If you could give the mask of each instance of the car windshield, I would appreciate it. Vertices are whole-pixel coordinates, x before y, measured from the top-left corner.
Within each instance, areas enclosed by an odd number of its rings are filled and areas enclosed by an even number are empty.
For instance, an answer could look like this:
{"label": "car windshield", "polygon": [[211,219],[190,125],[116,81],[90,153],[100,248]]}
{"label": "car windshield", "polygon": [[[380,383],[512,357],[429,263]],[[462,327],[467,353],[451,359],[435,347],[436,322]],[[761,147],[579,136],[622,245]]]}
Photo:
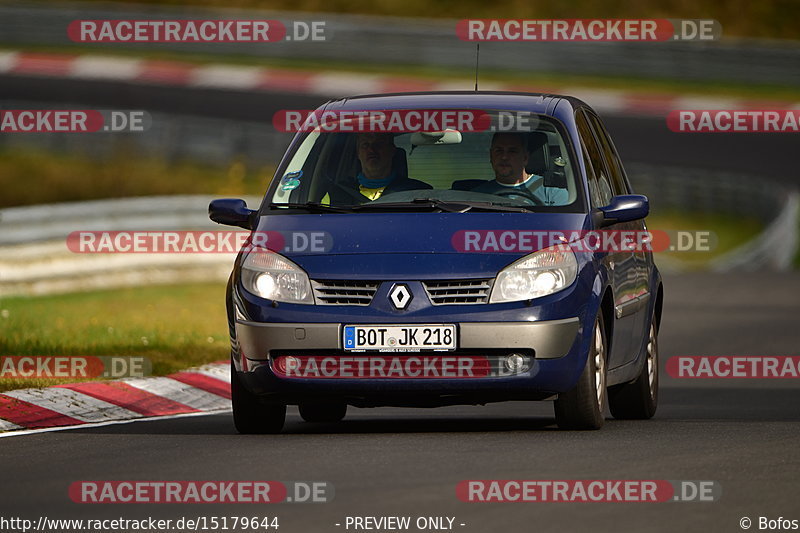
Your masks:
{"label": "car windshield", "polygon": [[377,210],[417,210],[462,211],[474,210],[579,212],[583,209],[582,193],[569,141],[560,123],[546,116],[528,113],[523,127],[509,128],[509,117],[519,116],[519,112],[492,111],[484,113],[490,117],[491,125],[480,131],[461,130],[372,132],[356,131],[324,131],[318,127],[307,133],[284,170],[268,190],[267,203],[271,209],[304,209],[335,212],[357,212]]}

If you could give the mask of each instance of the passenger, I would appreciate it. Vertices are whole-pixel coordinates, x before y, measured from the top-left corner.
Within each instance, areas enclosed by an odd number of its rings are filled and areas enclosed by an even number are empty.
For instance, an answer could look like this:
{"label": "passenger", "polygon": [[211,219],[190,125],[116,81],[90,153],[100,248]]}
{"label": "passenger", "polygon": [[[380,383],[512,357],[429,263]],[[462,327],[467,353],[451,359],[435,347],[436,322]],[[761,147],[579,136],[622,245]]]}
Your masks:
{"label": "passenger", "polygon": [[495,180],[480,185],[471,191],[476,192],[507,196],[514,196],[514,189],[519,190],[519,198],[533,198],[543,205],[565,205],[568,201],[568,190],[560,188],[543,186],[544,177],[534,174],[528,174],[526,168],[529,158],[525,133],[518,132],[501,132],[493,136],[490,148],[490,160],[495,176]]}

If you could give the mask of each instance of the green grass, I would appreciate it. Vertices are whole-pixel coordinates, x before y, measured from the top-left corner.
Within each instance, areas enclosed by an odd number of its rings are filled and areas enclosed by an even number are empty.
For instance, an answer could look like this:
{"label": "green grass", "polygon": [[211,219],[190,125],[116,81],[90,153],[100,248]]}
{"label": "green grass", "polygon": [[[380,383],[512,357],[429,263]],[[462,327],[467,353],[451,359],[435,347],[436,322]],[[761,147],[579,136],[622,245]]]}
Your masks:
{"label": "green grass", "polygon": [[[152,362],[153,375],[165,375],[188,367],[229,358],[229,345],[224,303],[225,286],[221,283],[172,286],[158,286],[47,296],[3,298],[0,302],[0,355],[103,356],[113,355],[146,357]],[[78,380],[22,379],[0,379],[0,390],[44,386]]]}
{"label": "green grass", "polygon": [[[556,92],[573,87],[613,89],[651,93],[668,93],[693,94],[707,96],[734,97],[784,101],[800,101],[800,89],[791,86],[761,84],[756,77],[749,83],[720,82],[609,76],[572,75],[552,72],[537,72],[533,74],[526,69],[506,70],[480,68],[480,83],[505,83],[527,87],[531,91]],[[26,50],[47,53],[62,53],[66,52],[155,59],[169,61],[181,61],[198,65],[216,63],[317,72],[330,71],[385,75],[432,81],[443,81],[464,80],[464,90],[471,90],[474,86],[474,70],[470,68],[445,67],[441,66],[431,67],[414,64],[394,64],[334,61],[329,60],[321,61],[310,59],[269,58],[239,55],[182,53],[165,51],[120,49],[100,49],[78,45],[67,45],[59,47],[27,45]]]}
{"label": "green grass", "polygon": [[674,211],[648,216],[647,221],[648,230],[712,232],[715,236],[715,244],[710,251],[664,251],[656,254],[656,261],[661,257],[686,269],[701,269],[707,266],[707,262],[728,252],[751,239],[763,230],[763,224],[754,217],[742,217],[731,215],[703,213],[690,213]]}
{"label": "green grass", "polygon": [[156,158],[120,152],[105,158],[95,159],[81,154],[55,153],[37,148],[0,149],[0,207],[135,196],[185,194],[210,194],[224,196],[262,195],[274,171],[271,167],[248,168],[243,162],[234,161],[226,168],[217,168],[186,161],[169,162]]}

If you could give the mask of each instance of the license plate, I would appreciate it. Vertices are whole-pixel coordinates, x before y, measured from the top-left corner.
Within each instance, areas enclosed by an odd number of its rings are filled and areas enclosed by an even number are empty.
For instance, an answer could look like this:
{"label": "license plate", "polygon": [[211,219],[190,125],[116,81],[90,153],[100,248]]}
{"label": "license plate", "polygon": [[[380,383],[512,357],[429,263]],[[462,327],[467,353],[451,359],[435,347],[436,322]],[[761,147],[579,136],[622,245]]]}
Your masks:
{"label": "license plate", "polygon": [[344,327],[343,338],[344,349],[358,351],[370,350],[391,351],[409,351],[432,350],[438,351],[455,350],[456,346],[456,328],[452,323],[445,325],[408,325],[404,326],[392,325],[349,325]]}

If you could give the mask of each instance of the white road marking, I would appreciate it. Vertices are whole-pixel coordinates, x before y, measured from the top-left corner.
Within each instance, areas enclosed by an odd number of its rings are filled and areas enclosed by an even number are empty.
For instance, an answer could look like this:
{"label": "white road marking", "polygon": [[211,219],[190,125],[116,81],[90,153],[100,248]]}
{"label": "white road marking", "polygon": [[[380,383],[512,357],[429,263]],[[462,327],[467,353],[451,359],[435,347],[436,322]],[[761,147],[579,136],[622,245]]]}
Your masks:
{"label": "white road marking", "polygon": [[310,85],[308,93],[330,96],[339,96],[345,94],[372,94],[378,91],[381,85],[381,77],[376,75],[370,75],[347,73],[326,72],[312,76],[310,80]]}
{"label": "white road marking", "polygon": [[142,69],[142,60],[123,58],[117,58],[87,55],[77,57],[72,63],[70,70],[70,77],[90,79],[133,80],[139,75]]}
{"label": "white road marking", "polygon": [[722,109],[738,109],[743,107],[744,100],[720,97],[696,96],[678,97],[673,104],[673,108],[677,110],[699,110]]}
{"label": "white road marking", "polygon": [[202,416],[219,414],[230,411],[230,409],[221,409],[217,410],[197,413],[188,413],[150,417],[145,417],[134,419],[83,424],[79,425],[55,427],[16,431],[5,433],[0,433],[0,438],[12,437],[42,433],[79,429],[91,428],[150,421],[172,419],[188,417]]}
{"label": "white road marking", "polygon": [[194,373],[202,374],[229,384],[230,382],[230,369],[229,365],[209,365],[193,370]]}
{"label": "white road marking", "polygon": [[564,88],[562,94],[569,95],[581,99],[598,111],[602,113],[617,113],[626,110],[633,99],[631,94],[620,91],[578,87]]}
{"label": "white road marking", "polygon": [[52,387],[43,389],[27,389],[7,391],[3,394],[76,419],[87,422],[99,422],[118,419],[138,418],[144,415],[69,389]]}
{"label": "white road marking", "polygon": [[22,427],[2,419],[0,419],[0,432],[7,431],[13,431],[18,429],[22,429]]}
{"label": "white road marking", "polygon": [[13,70],[17,63],[17,59],[20,53],[16,52],[0,52],[0,72],[8,72]]}
{"label": "white road marking", "polygon": [[126,384],[196,409],[205,410],[230,408],[230,400],[217,395],[191,386],[173,379],[164,377],[124,380]]}
{"label": "white road marking", "polygon": [[258,86],[266,70],[255,67],[242,67],[219,65],[211,65],[209,66],[195,68],[192,74],[191,85],[203,87],[224,88],[228,88],[245,90],[252,89]]}

